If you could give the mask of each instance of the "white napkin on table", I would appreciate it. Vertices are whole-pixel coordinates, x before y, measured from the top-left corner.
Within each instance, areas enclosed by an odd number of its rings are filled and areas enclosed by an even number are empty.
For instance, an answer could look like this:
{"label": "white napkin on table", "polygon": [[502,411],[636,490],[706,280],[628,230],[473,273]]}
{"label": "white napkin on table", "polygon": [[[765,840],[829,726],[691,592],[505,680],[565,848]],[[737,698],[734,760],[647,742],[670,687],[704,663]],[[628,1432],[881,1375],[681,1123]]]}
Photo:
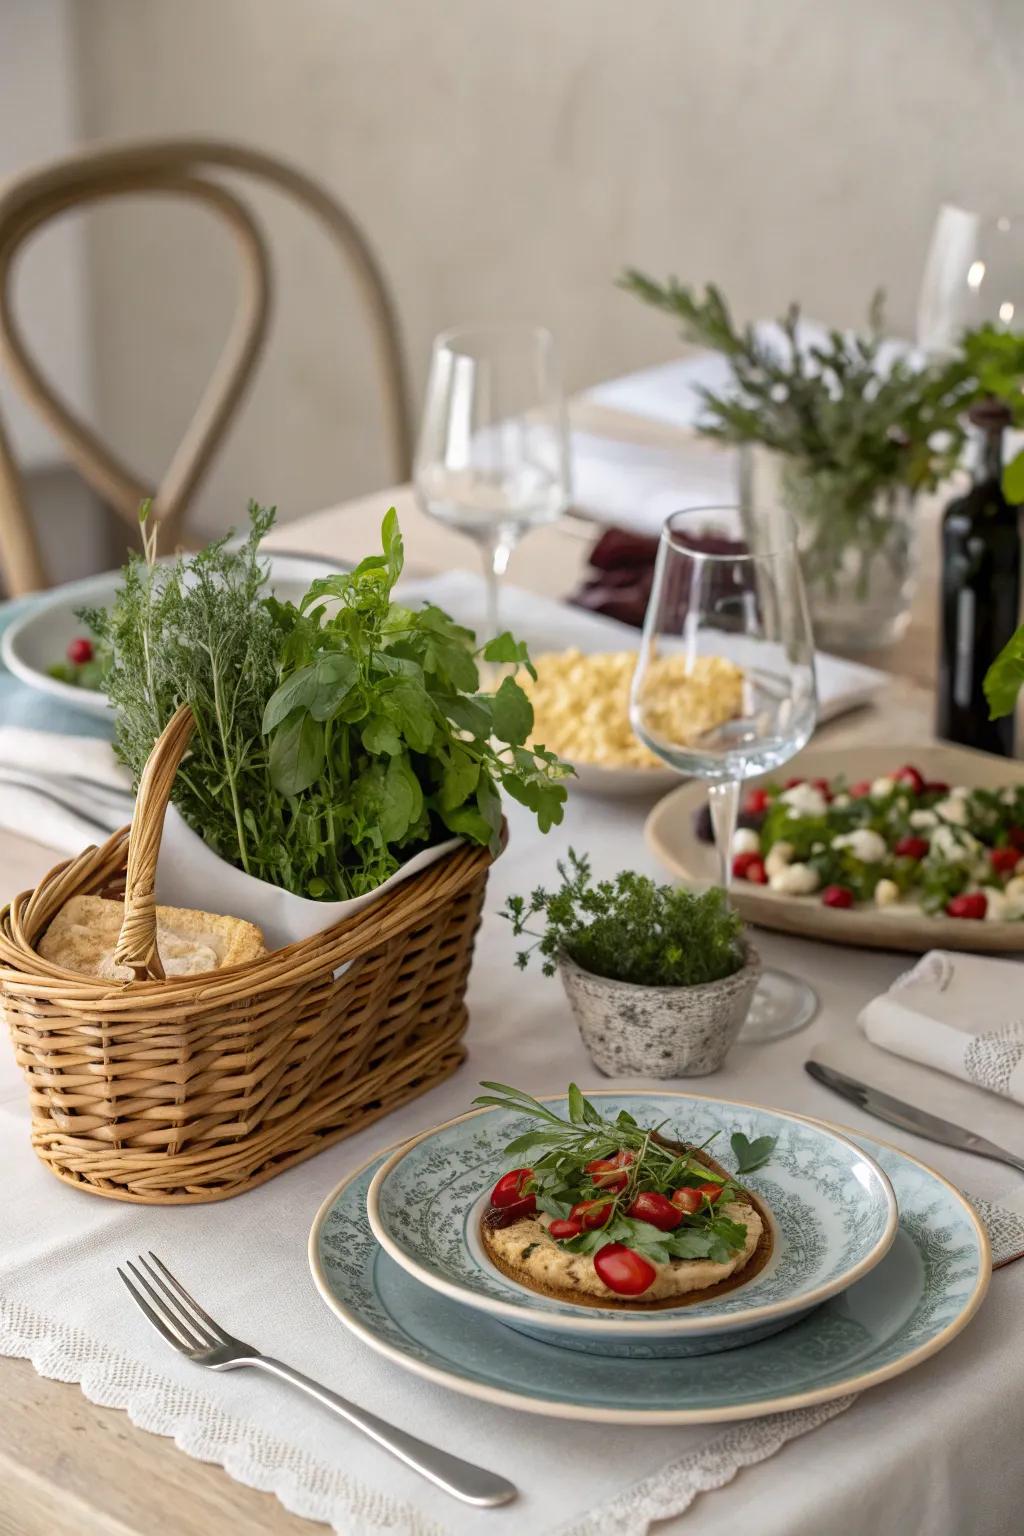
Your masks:
{"label": "white napkin on table", "polygon": [[627,442],[597,434],[579,431],[572,433],[573,506],[582,515],[593,520],[657,538],[667,516],[687,508],[735,505],[738,495],[739,466],[736,452],[697,438],[676,448]]}
{"label": "white napkin on table", "polygon": [[898,1055],[1024,1104],[1024,972],[1019,961],[937,950],[927,953],[910,971],[899,977],[889,990],[867,1004],[859,1015],[860,1026],[871,1043]]}

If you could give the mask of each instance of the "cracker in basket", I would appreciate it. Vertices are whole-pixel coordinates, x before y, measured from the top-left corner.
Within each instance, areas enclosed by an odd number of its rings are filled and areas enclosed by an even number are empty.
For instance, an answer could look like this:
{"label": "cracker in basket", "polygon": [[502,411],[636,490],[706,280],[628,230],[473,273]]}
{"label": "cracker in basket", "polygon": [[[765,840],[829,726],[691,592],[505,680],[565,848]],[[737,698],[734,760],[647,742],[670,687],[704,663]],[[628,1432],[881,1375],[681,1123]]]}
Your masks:
{"label": "cracker in basket", "polygon": [[[241,919],[194,910],[157,905],[156,910],[157,946],[167,977],[191,975],[254,961],[267,952],[260,928]],[[77,895],[70,898],[51,923],[37,947],[41,957],[67,969],[104,979],[133,979],[132,967],[114,963],[113,953],[123,921],[124,903],[92,895]]]}

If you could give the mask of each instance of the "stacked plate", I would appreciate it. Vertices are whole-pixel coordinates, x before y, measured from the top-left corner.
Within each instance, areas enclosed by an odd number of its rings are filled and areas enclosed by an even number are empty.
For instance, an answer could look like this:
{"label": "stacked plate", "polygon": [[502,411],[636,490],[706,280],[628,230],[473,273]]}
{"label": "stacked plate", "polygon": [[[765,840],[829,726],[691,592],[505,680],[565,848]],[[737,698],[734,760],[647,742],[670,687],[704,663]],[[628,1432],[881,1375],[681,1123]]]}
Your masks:
{"label": "stacked plate", "polygon": [[511,1163],[503,1149],[529,1127],[525,1118],[498,1108],[476,1112],[446,1123],[356,1171],[329,1196],[316,1216],[309,1243],[310,1267],[323,1298],[349,1329],[379,1352],[422,1376],[484,1400],[554,1416],[610,1422],[691,1423],[750,1417],[829,1400],[894,1377],[942,1348],[968,1323],[985,1295],[991,1266],[987,1238],[968,1202],[940,1176],[891,1147],[786,1113],[689,1094],[610,1092],[590,1095],[609,1119],[623,1110],[674,1139],[697,1145],[721,1131],[777,1138],[771,1162],[743,1180],[770,1218],[773,1239],[768,1263],[726,1293],[669,1310],[623,1306],[585,1306],[540,1295],[494,1268],[478,1235],[491,1188]]}

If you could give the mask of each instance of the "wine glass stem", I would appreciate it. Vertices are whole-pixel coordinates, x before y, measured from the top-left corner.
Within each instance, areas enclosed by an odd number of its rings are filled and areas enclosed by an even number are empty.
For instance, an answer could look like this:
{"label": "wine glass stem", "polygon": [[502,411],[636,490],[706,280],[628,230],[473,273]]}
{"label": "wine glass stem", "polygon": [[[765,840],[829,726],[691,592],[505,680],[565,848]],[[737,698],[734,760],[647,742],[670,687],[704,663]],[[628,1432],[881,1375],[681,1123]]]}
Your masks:
{"label": "wine glass stem", "polygon": [[485,544],[482,551],[483,557],[486,598],[485,618],[486,626],[486,640],[492,639],[500,633],[500,581],[506,570],[511,552],[511,546],[503,540],[499,539]]}
{"label": "wine glass stem", "polygon": [[730,889],[732,870],[732,849],[737,820],[740,784],[737,780],[710,783],[708,787],[708,799],[720,869],[720,884],[725,891]]}

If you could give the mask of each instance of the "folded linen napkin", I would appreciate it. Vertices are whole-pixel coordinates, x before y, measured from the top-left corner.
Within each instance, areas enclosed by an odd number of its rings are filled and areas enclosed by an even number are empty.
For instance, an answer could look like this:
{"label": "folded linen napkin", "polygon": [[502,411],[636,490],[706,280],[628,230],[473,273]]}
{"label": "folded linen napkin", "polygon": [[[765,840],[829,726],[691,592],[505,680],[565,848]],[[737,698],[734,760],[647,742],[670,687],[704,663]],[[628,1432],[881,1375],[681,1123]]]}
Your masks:
{"label": "folded linen napkin", "polygon": [[1019,961],[935,950],[927,954],[861,1011],[858,1022],[869,1040],[881,1048],[1024,1104],[1024,1004],[1020,998],[1024,974]]}

